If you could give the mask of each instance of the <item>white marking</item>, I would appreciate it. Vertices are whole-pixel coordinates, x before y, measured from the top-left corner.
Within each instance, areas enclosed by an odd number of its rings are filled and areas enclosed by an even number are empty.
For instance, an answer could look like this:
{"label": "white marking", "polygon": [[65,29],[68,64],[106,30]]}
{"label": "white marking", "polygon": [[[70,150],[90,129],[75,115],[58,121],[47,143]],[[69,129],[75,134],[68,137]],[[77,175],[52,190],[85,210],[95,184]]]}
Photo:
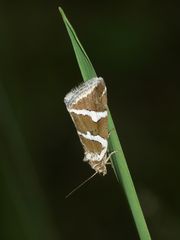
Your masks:
{"label": "white marking", "polygon": [[89,140],[91,140],[99,142],[102,146],[103,148],[107,147],[107,140],[98,135],[94,136],[95,135],[92,135],[88,130],[86,134],[82,133],[78,131],[77,131],[79,135],[80,135]]}
{"label": "white marking", "polygon": [[101,161],[106,153],[107,151],[108,144],[107,140],[98,135],[94,136],[95,135],[92,135],[88,130],[86,134],[82,133],[78,131],[78,134],[89,140],[95,141],[99,142],[102,146],[102,150],[100,154],[92,152],[85,152],[85,157],[84,161],[92,160],[93,161]]}
{"label": "white marking", "polygon": [[97,122],[102,118],[108,117],[107,116],[107,111],[101,112],[91,111],[83,109],[82,110],[74,109],[70,109],[68,110],[70,113],[74,113],[79,115],[88,116],[92,119],[93,122]]}
{"label": "white marking", "polygon": [[101,96],[101,97],[105,94],[107,90],[106,85],[105,88]]}
{"label": "white marking", "polygon": [[95,161],[101,161],[104,157],[107,151],[107,148],[103,148],[103,149],[100,154],[92,152],[85,152],[85,157],[84,161],[90,161],[88,160]]}
{"label": "white marking", "polygon": [[93,78],[80,85],[80,86],[72,90],[65,96],[64,101],[68,109],[72,107],[71,106],[72,104],[76,104],[80,99],[87,97],[87,95],[89,95],[100,82],[102,82],[104,83],[102,78],[100,76],[99,78],[95,77],[96,78]]}

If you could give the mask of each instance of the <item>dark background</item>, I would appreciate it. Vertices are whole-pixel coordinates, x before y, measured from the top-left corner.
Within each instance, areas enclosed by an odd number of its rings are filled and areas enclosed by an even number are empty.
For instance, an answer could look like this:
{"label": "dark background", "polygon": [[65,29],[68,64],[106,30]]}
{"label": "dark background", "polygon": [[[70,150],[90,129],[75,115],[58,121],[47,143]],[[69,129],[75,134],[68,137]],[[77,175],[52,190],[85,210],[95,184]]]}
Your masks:
{"label": "dark background", "polygon": [[2,220],[0,235],[0,239],[5,240],[13,239],[24,240],[89,239],[98,240],[121,239],[134,240],[139,239],[127,201],[121,186],[117,182],[114,174],[110,166],[106,177],[97,176],[68,199],[64,199],[65,195],[93,173],[89,166],[83,162],[83,151],[77,136],[75,129],[63,102],[64,95],[72,88],[80,83],[82,79],[69,39],[58,10],[58,5],[61,5],[73,25],[99,76],[104,77],[108,88],[108,101],[138,194],[152,237],[159,240],[180,239],[180,211],[179,204],[180,200],[179,183],[180,179],[179,170],[179,107],[178,102],[179,60],[179,7],[171,1],[121,1],[117,2],[85,1],[40,1],[0,1],[0,172],[1,206],[0,213]]}

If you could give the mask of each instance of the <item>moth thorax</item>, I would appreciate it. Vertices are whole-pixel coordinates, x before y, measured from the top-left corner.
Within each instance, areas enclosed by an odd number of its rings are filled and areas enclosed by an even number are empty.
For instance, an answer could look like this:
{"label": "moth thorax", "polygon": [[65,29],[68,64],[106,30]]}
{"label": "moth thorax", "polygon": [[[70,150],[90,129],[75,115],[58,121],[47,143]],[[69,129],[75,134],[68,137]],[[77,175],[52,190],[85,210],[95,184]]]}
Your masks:
{"label": "moth thorax", "polygon": [[104,160],[103,158],[101,161],[93,161],[91,160],[88,162],[92,168],[93,169],[100,174],[104,175],[103,176],[107,174],[107,170],[105,161]]}

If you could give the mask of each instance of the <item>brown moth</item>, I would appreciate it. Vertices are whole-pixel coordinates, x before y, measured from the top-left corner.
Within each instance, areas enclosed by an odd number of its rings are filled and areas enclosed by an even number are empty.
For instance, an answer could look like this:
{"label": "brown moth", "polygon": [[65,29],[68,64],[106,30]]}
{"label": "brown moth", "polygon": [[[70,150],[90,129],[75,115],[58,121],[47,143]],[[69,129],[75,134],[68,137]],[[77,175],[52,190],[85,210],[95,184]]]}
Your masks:
{"label": "brown moth", "polygon": [[100,173],[104,176],[107,172],[106,165],[108,161],[110,156],[107,158],[108,140],[108,120],[107,97],[107,91],[106,86],[104,80],[100,77],[98,78],[96,77],[89,80],[82,84],[78,87],[72,90],[65,96],[64,101],[76,128],[81,142],[84,149],[84,161],[88,162],[92,168],[96,173]]}

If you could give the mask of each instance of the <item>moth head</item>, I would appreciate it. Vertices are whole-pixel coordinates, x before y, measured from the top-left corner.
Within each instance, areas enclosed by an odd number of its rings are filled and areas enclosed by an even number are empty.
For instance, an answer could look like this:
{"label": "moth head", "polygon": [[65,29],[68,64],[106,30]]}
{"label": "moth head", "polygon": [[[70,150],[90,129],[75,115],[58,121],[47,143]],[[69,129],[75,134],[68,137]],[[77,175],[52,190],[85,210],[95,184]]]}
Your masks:
{"label": "moth head", "polygon": [[102,160],[106,159],[107,158],[105,158],[100,161],[89,161],[90,166],[98,173],[103,175],[104,177],[107,173],[107,169],[106,166],[105,161]]}

